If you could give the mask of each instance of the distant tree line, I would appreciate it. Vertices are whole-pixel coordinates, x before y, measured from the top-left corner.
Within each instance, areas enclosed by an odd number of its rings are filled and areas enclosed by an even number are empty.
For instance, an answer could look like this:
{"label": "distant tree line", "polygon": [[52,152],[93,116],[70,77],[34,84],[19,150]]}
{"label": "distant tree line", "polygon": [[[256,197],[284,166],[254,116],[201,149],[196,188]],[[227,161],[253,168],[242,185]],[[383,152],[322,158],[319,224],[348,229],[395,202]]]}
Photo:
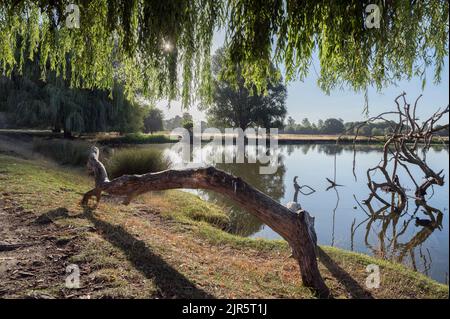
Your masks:
{"label": "distant tree line", "polygon": [[331,118],[324,120],[318,120],[317,124],[312,122],[307,118],[302,119],[301,123],[297,123],[291,116],[289,116],[283,130],[284,133],[297,134],[336,134],[343,133],[345,130],[344,120],[340,119]]}
{"label": "distant tree line", "polygon": [[183,112],[182,116],[177,115],[171,119],[165,120],[163,122],[164,129],[170,131],[175,130],[173,129],[191,125],[188,123],[192,122],[193,124],[193,118],[191,114],[187,112]]}
{"label": "distant tree line", "polygon": [[[290,115],[285,124],[283,131],[284,133],[293,134],[340,134],[345,133],[350,135],[357,134],[357,133],[362,136],[381,136],[390,133],[395,127],[395,121],[389,122],[384,121],[382,122],[373,122],[362,125],[364,121],[346,122],[342,119],[329,118],[325,120],[318,120],[317,124],[312,122],[307,118],[302,119],[298,124]],[[448,128],[438,132],[437,134],[441,136],[448,136],[449,132]]]}

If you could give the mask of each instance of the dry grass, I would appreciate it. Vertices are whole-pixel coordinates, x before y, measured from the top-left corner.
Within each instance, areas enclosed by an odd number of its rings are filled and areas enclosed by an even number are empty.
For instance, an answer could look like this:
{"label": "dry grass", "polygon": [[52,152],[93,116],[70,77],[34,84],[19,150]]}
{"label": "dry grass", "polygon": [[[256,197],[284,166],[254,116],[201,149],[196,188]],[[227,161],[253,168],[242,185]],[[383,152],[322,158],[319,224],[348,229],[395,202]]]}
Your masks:
{"label": "dry grass", "polygon": [[[225,233],[221,229],[227,218],[218,207],[204,202],[195,196],[178,191],[160,192],[140,197],[129,206],[120,205],[118,200],[106,196],[96,211],[83,210],[78,204],[82,194],[90,188],[92,181],[79,170],[65,170],[8,156],[0,155],[0,194],[8,189],[9,196],[26,209],[31,210],[36,218],[46,213],[57,227],[77,229],[77,249],[72,252],[68,261],[79,264],[82,270],[82,289],[75,291],[71,297],[81,297],[88,293],[91,298],[109,297],[118,298],[132,297],[139,298],[314,298],[313,294],[301,284],[297,265],[290,256],[290,250],[284,242],[246,239]],[[402,266],[362,255],[322,246],[320,269],[327,283],[336,298],[448,298],[448,288]],[[364,285],[367,274],[364,269],[370,262],[380,265],[382,277],[380,289],[368,290]],[[53,285],[47,289],[46,293],[61,297],[62,285]],[[53,212],[60,207],[66,208],[68,213],[59,216]],[[23,296],[30,293],[24,288]],[[73,240],[65,237],[63,241]]]}

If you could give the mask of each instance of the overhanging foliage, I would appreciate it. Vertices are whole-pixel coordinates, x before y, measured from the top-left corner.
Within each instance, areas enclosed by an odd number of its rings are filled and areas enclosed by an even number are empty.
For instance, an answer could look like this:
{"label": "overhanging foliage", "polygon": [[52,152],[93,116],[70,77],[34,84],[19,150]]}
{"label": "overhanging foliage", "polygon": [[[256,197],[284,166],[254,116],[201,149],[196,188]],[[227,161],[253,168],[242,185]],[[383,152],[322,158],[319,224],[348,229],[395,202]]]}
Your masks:
{"label": "overhanging foliage", "polygon": [[[347,85],[356,90],[363,90],[372,85],[381,88],[402,79],[417,75],[425,81],[425,69],[432,64],[435,69],[434,81],[439,81],[445,57],[448,53],[448,33],[449,3],[445,0],[336,1],[332,0],[164,0],[39,0],[0,1],[0,66],[2,73],[9,76],[14,68],[20,68],[26,58],[38,58],[43,76],[52,69],[70,79],[72,86],[88,88],[112,88],[115,80],[125,81],[128,95],[142,94],[151,98],[180,98],[185,106],[191,104],[194,95],[209,103],[211,96],[211,71],[210,50],[214,31],[221,27],[226,30],[230,71],[222,74],[232,82],[235,73],[232,68],[239,64],[246,84],[255,85],[260,90],[267,86],[271,61],[284,64],[286,80],[303,79],[308,71],[315,50],[318,54],[320,65],[319,86],[327,92],[336,86]],[[380,28],[367,28],[364,23],[367,17],[366,8],[371,3],[376,3],[381,11]],[[66,22],[68,4],[77,4],[80,10],[80,28],[68,28]]]}

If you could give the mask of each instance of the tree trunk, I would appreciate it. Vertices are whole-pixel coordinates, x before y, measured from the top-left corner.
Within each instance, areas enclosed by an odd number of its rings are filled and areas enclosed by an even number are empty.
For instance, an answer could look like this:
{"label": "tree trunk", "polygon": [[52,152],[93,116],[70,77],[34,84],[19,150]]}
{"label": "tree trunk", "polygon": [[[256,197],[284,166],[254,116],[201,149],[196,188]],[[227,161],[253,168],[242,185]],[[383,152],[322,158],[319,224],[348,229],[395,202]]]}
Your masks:
{"label": "tree trunk", "polygon": [[129,203],[134,197],[147,192],[181,188],[192,189],[206,189],[218,192],[240,205],[269,226],[286,240],[292,248],[294,257],[299,264],[301,276],[304,285],[315,290],[320,297],[329,297],[330,293],[320,274],[317,262],[314,242],[312,238],[309,222],[309,214],[302,210],[294,211],[287,208],[253,187],[241,179],[212,167],[205,168],[178,170],[168,170],[156,173],[149,173],[142,175],[125,175],[109,181],[106,171],[102,163],[98,160],[99,152],[98,148],[93,147],[89,156],[88,165],[94,172],[96,185],[94,189],[85,194],[82,201],[82,205],[87,205],[91,196],[96,196],[98,202],[103,191],[110,194],[126,196],[125,204]]}
{"label": "tree trunk", "polygon": [[71,139],[73,138],[72,131],[68,129],[64,126],[63,131],[63,137],[66,139]]}

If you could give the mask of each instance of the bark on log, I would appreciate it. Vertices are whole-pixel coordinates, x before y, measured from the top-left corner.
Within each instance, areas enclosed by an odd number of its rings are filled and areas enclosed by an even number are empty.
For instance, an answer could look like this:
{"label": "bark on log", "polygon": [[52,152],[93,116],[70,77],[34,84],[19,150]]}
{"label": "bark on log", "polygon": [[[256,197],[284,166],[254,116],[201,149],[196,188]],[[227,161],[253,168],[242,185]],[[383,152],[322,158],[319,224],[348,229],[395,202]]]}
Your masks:
{"label": "bark on log", "polygon": [[99,148],[92,147],[87,166],[94,170],[96,187],[85,194],[82,200],[82,205],[87,205],[91,196],[96,196],[98,202],[101,197],[101,193],[105,192],[114,195],[125,195],[126,199],[124,203],[128,204],[134,197],[152,191],[184,188],[189,189],[205,189],[215,191],[229,198],[253,214],[279,234],[290,244],[293,254],[299,265],[302,281],[304,285],[315,290],[319,297],[330,297],[330,293],[322,278],[318,268],[314,240],[311,235],[309,214],[301,209],[295,212],[287,208],[239,178],[212,167],[205,168],[178,170],[168,170],[156,173],[149,173],[141,175],[125,175],[109,181],[105,167],[99,160]]}

